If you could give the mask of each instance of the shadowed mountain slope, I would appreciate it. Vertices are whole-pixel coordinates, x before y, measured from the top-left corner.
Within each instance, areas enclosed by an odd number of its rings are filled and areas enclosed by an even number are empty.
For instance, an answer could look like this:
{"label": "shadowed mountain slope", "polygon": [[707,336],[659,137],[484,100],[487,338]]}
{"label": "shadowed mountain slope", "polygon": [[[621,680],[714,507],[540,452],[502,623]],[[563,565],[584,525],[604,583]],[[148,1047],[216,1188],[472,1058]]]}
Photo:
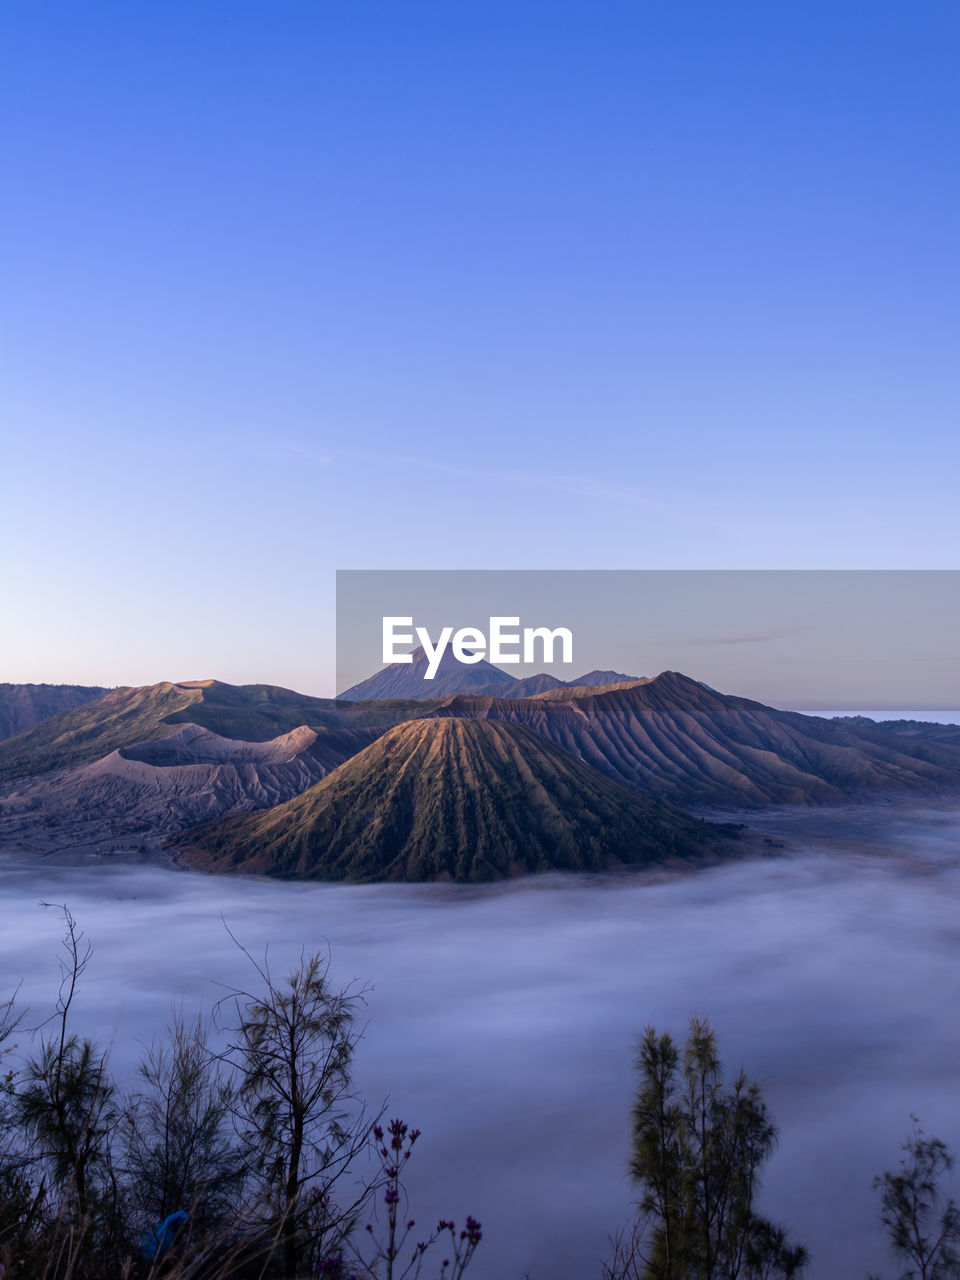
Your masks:
{"label": "shadowed mountain slope", "polygon": [[731,833],[629,791],[522,725],[451,719],[411,721],[393,728],[309,791],[265,813],[224,820],[192,832],[185,862],[223,872],[240,869],[276,875],[364,881],[387,879],[480,881],[553,869],[584,870],[696,857],[730,838]]}
{"label": "shadowed mountain slope", "polygon": [[[747,699],[724,695],[678,673],[666,672],[655,678],[602,687],[560,687],[524,699],[461,695],[445,700],[337,701],[311,697],[269,685],[233,686],[216,681],[168,683],[134,689],[118,689],[39,723],[0,744],[0,803],[16,779],[66,771],[119,754],[113,765],[138,763],[155,767],[222,764],[235,768],[247,763],[236,754],[298,730],[313,730],[319,740],[335,731],[363,731],[360,737],[342,736],[321,773],[314,760],[300,777],[303,790],[393,725],[418,718],[486,720],[524,725],[629,788],[683,805],[731,808],[842,802],[875,794],[928,794],[954,792],[960,787],[960,728],[905,721],[876,723],[863,717],[825,718],[775,710]],[[295,789],[251,780],[220,788],[213,808],[196,807],[199,818],[239,805],[273,803],[297,793]],[[185,750],[184,725],[209,732],[202,759],[172,758]],[[37,822],[64,814],[62,778],[45,796]],[[154,815],[156,807],[146,792],[131,793],[129,817],[136,820],[141,803]],[[223,760],[209,757],[215,737],[231,740]],[[205,786],[203,770],[193,775],[202,792]],[[75,797],[90,796],[89,778]],[[268,762],[250,755],[258,770]]]}
{"label": "shadowed mountain slope", "polygon": [[74,843],[85,837],[95,843],[118,831],[170,834],[233,811],[269,807],[301,793],[369,744],[380,730],[302,726],[265,743],[230,740],[192,723],[177,727],[166,737],[119,748],[96,761],[6,784],[0,791],[0,839],[22,839],[39,812],[46,830],[68,830]]}
{"label": "shadowed mountain slope", "polygon": [[85,686],[43,684],[20,684],[0,683],[0,739],[5,739],[28,729],[41,721],[99,698],[109,691],[105,688]]}
{"label": "shadowed mountain slope", "polygon": [[575,686],[595,686],[633,679],[615,672],[594,670],[570,682],[565,682],[546,672],[518,678],[482,659],[472,664],[463,664],[454,657],[449,647],[445,650],[433,679],[424,679],[430,662],[422,646],[412,652],[410,663],[392,663],[367,679],[353,686],[340,695],[342,701],[373,700],[395,698],[419,700],[450,697],[459,694],[475,694],[511,698],[522,698]]}
{"label": "shadowed mountain slope", "polygon": [[950,746],[960,747],[960,723],[942,723],[912,720],[890,720],[874,721],[866,717],[856,716],[854,717],[834,717],[833,722],[842,724],[848,728],[871,731],[878,730],[888,736],[903,739],[905,743],[939,743]]}
{"label": "shadowed mountain slope", "polygon": [[444,698],[460,692],[482,692],[510,696],[508,691],[517,684],[517,679],[483,659],[473,664],[463,664],[456,660],[448,646],[442,656],[434,677],[428,681],[425,677],[430,664],[422,645],[412,652],[410,663],[395,662],[340,694],[341,701],[379,700],[387,698]]}
{"label": "shadowed mountain slope", "polygon": [[532,695],[535,699],[567,701],[592,697],[599,693],[626,688],[632,685],[646,683],[644,679],[612,682],[601,686],[592,686],[588,684],[577,684],[565,685],[559,688],[538,692]]}
{"label": "shadowed mountain slope", "polygon": [[188,691],[195,690],[200,696],[190,707],[168,715],[166,721],[173,724],[190,722],[204,727],[227,738],[250,741],[263,741],[303,725],[335,727],[341,723],[335,700],[314,697],[276,686],[261,684],[236,686],[213,680],[183,683],[180,687]]}
{"label": "shadowed mountain slope", "polygon": [[314,728],[385,727],[422,713],[438,703],[411,702],[345,703],[308,696],[275,686],[258,684],[239,686],[208,680],[116,689],[84,705],[50,718],[0,744],[0,782],[90,762],[121,748],[167,736],[183,724],[196,724],[226,738],[260,743],[306,724]]}
{"label": "shadowed mountain slope", "polygon": [[567,683],[565,687],[569,688],[576,687],[604,687],[641,681],[645,677],[632,676],[610,670],[603,670],[595,669]]}
{"label": "shadowed mountain slope", "polygon": [[679,673],[665,672],[653,679],[574,697],[548,693],[525,701],[458,696],[429,714],[434,717],[470,717],[525,724],[619,782],[649,794],[684,805],[733,807],[840,802],[878,792],[940,792],[960,789],[960,746],[953,735],[906,729],[896,734],[871,721],[830,720],[777,710],[751,700],[720,694]]}
{"label": "shadowed mountain slope", "polygon": [[165,683],[137,688],[119,688],[78,708],[59,714],[0,744],[0,780],[7,780],[94,760],[117,748],[159,736],[173,730],[165,720],[202,700],[200,689]]}

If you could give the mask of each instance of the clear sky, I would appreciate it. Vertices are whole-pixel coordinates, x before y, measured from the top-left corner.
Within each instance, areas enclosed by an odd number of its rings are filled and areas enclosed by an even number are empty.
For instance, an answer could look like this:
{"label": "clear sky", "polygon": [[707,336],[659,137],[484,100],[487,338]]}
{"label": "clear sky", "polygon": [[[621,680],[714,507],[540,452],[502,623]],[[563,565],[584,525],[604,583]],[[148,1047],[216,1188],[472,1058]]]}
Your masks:
{"label": "clear sky", "polygon": [[111,684],[214,676],[333,692],[333,587],[336,568],[957,568],[958,350],[960,343],[960,6],[953,2],[530,2],[78,3],[8,0],[2,7],[2,167],[3,679]]}

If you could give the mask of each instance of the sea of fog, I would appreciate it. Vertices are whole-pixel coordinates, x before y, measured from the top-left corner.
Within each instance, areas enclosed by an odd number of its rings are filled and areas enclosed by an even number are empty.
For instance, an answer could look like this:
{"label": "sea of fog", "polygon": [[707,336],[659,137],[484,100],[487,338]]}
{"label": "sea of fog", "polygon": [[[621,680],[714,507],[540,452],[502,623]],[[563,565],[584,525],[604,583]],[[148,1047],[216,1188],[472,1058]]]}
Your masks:
{"label": "sea of fog", "polygon": [[876,1268],[894,1274],[880,1238],[871,1178],[894,1164],[912,1112],[960,1154],[960,808],[882,807],[767,815],[754,824],[789,838],[783,854],[687,874],[612,878],[544,877],[493,888],[312,885],[220,878],[147,865],[61,866],[0,857],[0,997],[16,988],[37,1021],[55,997],[61,919],[39,901],[67,903],[96,949],[77,1004],[77,1026],[111,1042],[115,1071],[128,1078],[141,1046],[165,1026],[172,998],[209,1009],[226,984],[249,983],[252,974],[223,925],[279,973],[306,947],[331,946],[336,978],[372,983],[355,1077],[363,1093],[424,1131],[407,1172],[413,1214],[423,1225],[441,1215],[481,1218],[485,1236],[471,1274],[485,1280],[590,1280],[610,1234],[630,1216],[631,1193],[626,1177],[634,1043],[646,1023],[682,1036],[690,1013],[705,1012],[719,1031],[721,1053],[731,1072],[741,1065],[760,1083],[781,1131],[781,1146],[766,1170],[761,1206],[811,1248],[816,1278],[844,1280]]}

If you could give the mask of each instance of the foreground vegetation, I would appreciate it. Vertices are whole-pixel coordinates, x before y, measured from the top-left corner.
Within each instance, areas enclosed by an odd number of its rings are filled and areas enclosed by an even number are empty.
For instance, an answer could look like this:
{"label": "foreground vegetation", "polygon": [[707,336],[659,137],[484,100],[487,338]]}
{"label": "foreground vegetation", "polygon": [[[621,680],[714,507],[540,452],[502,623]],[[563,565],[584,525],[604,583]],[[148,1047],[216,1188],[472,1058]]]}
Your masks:
{"label": "foreground vegetation", "polygon": [[[306,955],[282,981],[248,955],[255,989],[229,991],[215,1008],[211,1023],[176,1012],[166,1038],[146,1050],[134,1089],[124,1092],[111,1077],[105,1051],[73,1030],[71,1010],[92,951],[66,908],[62,978],[53,1015],[29,1032],[13,1000],[0,1008],[0,1181],[0,1276],[7,1280],[153,1280],[240,1280],[317,1277],[327,1280],[397,1280],[429,1275],[460,1280],[483,1237],[479,1222],[442,1220],[426,1233],[410,1215],[403,1177],[420,1133],[402,1121],[369,1111],[350,1085],[364,988],[333,986],[326,955]],[[614,1237],[609,1258],[599,1266],[603,1280],[793,1280],[809,1266],[807,1250],[755,1209],[761,1170],[777,1143],[777,1132],[757,1085],[742,1074],[726,1085],[714,1031],[704,1019],[692,1019],[684,1047],[648,1027],[638,1047],[630,1174],[637,1193],[637,1219]],[[953,1161],[942,1141],[927,1138],[915,1122],[898,1169],[875,1179],[880,1215],[903,1280],[951,1280],[960,1277],[960,1210],[942,1187]]]}

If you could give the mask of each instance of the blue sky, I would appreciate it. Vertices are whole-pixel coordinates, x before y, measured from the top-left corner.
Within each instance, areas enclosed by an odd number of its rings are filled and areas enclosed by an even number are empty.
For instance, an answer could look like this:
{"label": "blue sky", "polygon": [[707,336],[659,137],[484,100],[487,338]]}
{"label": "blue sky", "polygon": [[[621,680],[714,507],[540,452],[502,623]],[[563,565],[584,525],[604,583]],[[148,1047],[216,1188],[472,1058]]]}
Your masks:
{"label": "blue sky", "polygon": [[115,684],[215,676],[333,692],[333,572],[338,568],[955,568],[960,248],[959,7],[932,3],[397,3],[65,4],[10,1],[3,6],[2,338],[4,679]]}

